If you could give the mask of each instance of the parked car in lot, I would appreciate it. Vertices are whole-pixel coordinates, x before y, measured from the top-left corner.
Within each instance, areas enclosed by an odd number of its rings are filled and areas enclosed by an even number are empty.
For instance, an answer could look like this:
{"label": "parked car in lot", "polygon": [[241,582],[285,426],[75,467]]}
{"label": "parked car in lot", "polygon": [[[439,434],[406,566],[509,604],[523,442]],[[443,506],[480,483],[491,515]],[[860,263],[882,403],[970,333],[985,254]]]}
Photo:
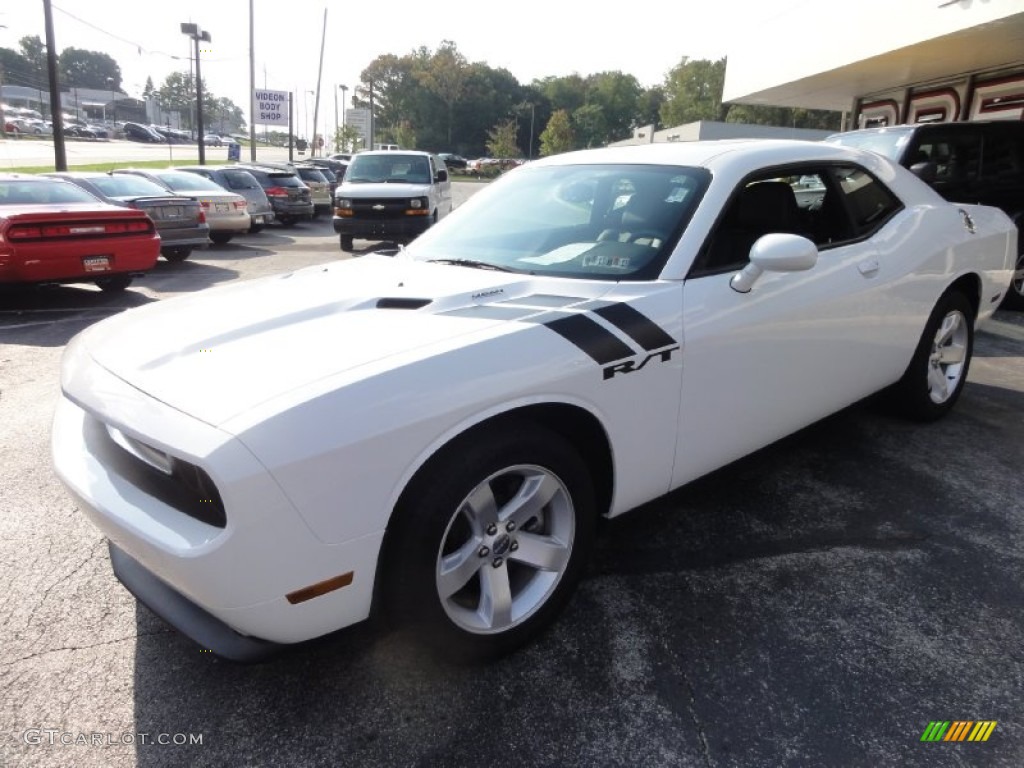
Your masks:
{"label": "parked car in lot", "polygon": [[210,229],[200,202],[193,198],[168,192],[163,186],[139,176],[98,172],[78,171],[44,174],[48,177],[63,179],[75,184],[104,202],[142,210],[152,219],[161,238],[161,253],[167,261],[180,262],[188,258],[194,248],[208,244]]}
{"label": "parked car in lot", "polygon": [[126,138],[133,141],[137,141],[149,143],[161,143],[165,142],[165,138],[148,126],[132,122],[124,122],[123,129]]}
{"label": "parked car in lot", "polygon": [[84,139],[99,139],[99,135],[95,129],[85,124],[68,124],[63,127],[65,136],[73,138]]}
{"label": "parked car in lot", "polygon": [[449,153],[439,153],[438,156],[445,164],[447,168],[452,169],[462,170],[466,169],[469,161],[467,159],[455,154]]}
{"label": "parked car in lot", "polygon": [[251,173],[263,188],[273,208],[276,221],[284,226],[291,226],[299,221],[312,219],[315,210],[310,190],[294,170],[289,168],[258,165],[239,164],[235,166]]}
{"label": "parked car in lot", "polygon": [[246,199],[250,220],[249,233],[258,233],[268,224],[274,221],[275,216],[273,208],[262,186],[256,178],[248,171],[233,165],[227,166],[204,165],[177,167],[176,170],[197,174],[210,180],[226,190],[241,195]]}
{"label": "parked car in lot", "polygon": [[337,185],[341,183],[347,170],[348,165],[348,161],[317,157],[305,160],[300,164],[314,166],[324,170],[330,171],[333,175],[334,179],[328,176],[328,181],[332,183],[332,194]]}
{"label": "parked car in lot", "polygon": [[[1024,233],[1024,121],[992,121],[986,122],[930,123],[859,130],[833,135],[826,141],[879,152],[917,173],[947,200],[998,206],[1013,219],[1020,232]],[[1006,308],[1024,310],[1024,234],[1019,237],[1017,262],[1012,287],[1002,305]]]}
{"label": "parked car in lot", "polygon": [[[109,539],[114,572],[140,600],[207,649],[242,660],[384,613],[441,652],[459,658],[491,658],[526,643],[555,618],[586,568],[598,518],[615,517],[880,390],[909,419],[934,420],[951,411],[967,381],[975,328],[988,319],[1010,284],[1017,230],[998,208],[947,202],[912,174],[881,155],[816,142],[763,141],[662,143],[562,154],[542,159],[495,181],[392,258],[369,255],[149,305],[102,320],[77,337],[66,350],[52,441],[55,466],[75,501]],[[795,186],[820,192],[797,203]]]}
{"label": "parked car in lot", "polygon": [[75,283],[92,282],[105,291],[122,291],[131,283],[132,279],[153,267],[160,252],[160,239],[152,220],[142,211],[104,203],[78,186],[60,179],[18,174],[0,174],[0,285],[35,283]]}
{"label": "parked car in lot", "polygon": [[314,206],[314,218],[324,215],[330,215],[332,211],[332,193],[329,181],[320,169],[309,165],[296,165],[294,167],[297,174],[310,190],[310,196]]}
{"label": "parked car in lot", "polygon": [[151,125],[150,128],[161,136],[167,143],[176,144],[187,144],[192,142],[190,135],[184,131],[156,125]]}
{"label": "parked car in lot", "polygon": [[437,157],[426,152],[384,150],[358,153],[352,160],[342,183],[335,192],[335,209],[332,221],[334,231],[339,233],[341,250],[352,251],[355,238],[388,240],[399,243],[409,242],[448,214],[452,209],[451,188],[447,170]]}
{"label": "parked car in lot", "polygon": [[245,197],[229,192],[210,180],[187,172],[170,169],[115,169],[113,174],[128,174],[143,177],[160,185],[172,192],[194,198],[202,205],[210,231],[209,236],[212,242],[218,244],[227,244],[235,235],[247,232],[250,227],[250,218]]}

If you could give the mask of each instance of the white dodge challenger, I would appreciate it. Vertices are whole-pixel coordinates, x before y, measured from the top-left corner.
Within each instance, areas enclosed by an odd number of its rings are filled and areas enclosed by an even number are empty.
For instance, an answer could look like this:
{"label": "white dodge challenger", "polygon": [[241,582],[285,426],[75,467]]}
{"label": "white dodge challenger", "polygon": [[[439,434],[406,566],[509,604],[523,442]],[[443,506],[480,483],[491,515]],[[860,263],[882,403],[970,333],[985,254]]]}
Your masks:
{"label": "white dodge challenger", "polygon": [[910,172],[877,155],[826,144],[738,141],[653,145],[570,153],[534,162],[506,174],[395,256],[369,255],[161,302],[99,322],[74,339],[65,354],[51,444],[57,472],[82,509],[107,536],[114,572],[136,597],[193,640],[228,658],[244,660],[351,625],[380,609],[450,656],[481,658],[505,653],[536,635],[565,604],[584,569],[598,518],[617,516],[882,389],[911,419],[935,419],[950,410],[966,382],[975,326],[989,317],[1009,287],[1018,244],[1015,226],[997,209],[946,202]]}

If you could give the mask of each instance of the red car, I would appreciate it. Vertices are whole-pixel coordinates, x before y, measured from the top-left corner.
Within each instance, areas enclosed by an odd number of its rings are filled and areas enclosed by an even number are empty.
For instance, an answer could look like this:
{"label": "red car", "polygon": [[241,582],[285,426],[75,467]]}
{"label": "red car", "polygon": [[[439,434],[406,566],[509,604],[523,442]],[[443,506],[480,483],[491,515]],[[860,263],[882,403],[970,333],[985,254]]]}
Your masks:
{"label": "red car", "polygon": [[68,181],[20,174],[0,174],[0,284],[93,282],[105,291],[123,291],[133,279],[154,266],[160,251],[161,241],[153,222],[143,211],[106,204]]}

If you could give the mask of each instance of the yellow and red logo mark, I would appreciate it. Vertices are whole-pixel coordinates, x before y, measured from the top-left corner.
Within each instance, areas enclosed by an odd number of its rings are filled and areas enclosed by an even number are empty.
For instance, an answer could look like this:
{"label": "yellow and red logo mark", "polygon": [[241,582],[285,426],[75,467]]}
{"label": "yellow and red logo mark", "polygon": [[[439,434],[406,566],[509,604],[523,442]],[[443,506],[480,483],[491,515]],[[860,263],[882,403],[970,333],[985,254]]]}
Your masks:
{"label": "yellow and red logo mark", "polygon": [[931,721],[922,735],[920,741],[925,742],[960,742],[967,741],[976,742],[987,741],[997,725],[997,721]]}

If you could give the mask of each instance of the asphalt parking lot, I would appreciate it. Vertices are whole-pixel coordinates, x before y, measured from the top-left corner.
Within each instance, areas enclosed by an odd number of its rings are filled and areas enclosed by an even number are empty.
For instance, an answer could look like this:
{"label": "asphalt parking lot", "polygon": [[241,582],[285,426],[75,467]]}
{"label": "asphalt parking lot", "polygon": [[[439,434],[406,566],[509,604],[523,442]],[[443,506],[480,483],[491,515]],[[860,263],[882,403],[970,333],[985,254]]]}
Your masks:
{"label": "asphalt parking lot", "polygon": [[[77,330],[123,309],[202,288],[339,258],[337,238],[326,221],[274,230],[199,252],[184,264],[164,264],[120,298],[79,286],[0,296],[0,570],[5,588],[0,596],[0,767],[49,766],[1020,766],[1024,759],[1024,316],[1003,312],[978,339],[969,382],[957,409],[945,421],[925,426],[906,423],[863,403],[607,525],[587,577],[566,613],[540,641],[497,664],[463,667],[436,662],[407,639],[370,623],[354,627],[252,667],[223,662],[183,639],[130,597],[111,575],[104,541],[66,495],[49,467],[49,432],[62,349]],[[935,721],[996,721],[986,743],[921,742],[926,726]]]}

